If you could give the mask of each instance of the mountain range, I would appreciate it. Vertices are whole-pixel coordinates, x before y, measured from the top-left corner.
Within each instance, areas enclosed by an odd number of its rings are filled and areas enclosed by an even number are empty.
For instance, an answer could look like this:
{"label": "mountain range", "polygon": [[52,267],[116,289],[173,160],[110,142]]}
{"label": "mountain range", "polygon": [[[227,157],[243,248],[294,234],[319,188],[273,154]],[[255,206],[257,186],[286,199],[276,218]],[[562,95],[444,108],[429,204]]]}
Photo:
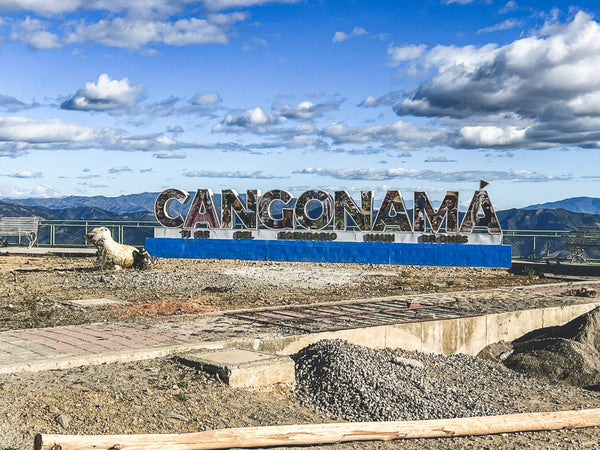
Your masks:
{"label": "mountain range", "polygon": [[574,197],[572,198],[564,199],[558,201],[532,205],[522,208],[527,210],[550,209],[564,209],[572,212],[594,214],[600,214],[600,198],[584,197]]}
{"label": "mountain range", "polygon": [[[153,210],[158,193],[146,192],[145,193],[125,195],[114,197],[94,196],[90,197],[80,196],[72,196],[57,198],[4,199],[0,203],[0,216],[37,216],[50,220],[97,220],[120,221],[155,221]],[[523,208],[497,211],[498,218],[503,229],[536,230],[573,230],[581,226],[600,226],[600,198],[575,197],[554,202],[528,206]],[[220,203],[219,195],[215,195],[215,203]]]}
{"label": "mountain range", "polygon": [[54,208],[39,206],[28,206],[0,201],[0,217],[5,216],[36,216],[41,217],[47,220],[91,220],[114,221],[155,221],[154,213],[150,211],[124,212],[119,213],[110,211],[94,206],[73,206],[62,208]]}
{"label": "mountain range", "polygon": [[143,211],[144,212],[153,211],[155,201],[159,193],[145,192],[144,193],[136,194],[123,195],[115,197],[95,196],[72,196],[53,198],[6,198],[2,199],[3,202],[30,207],[42,207],[50,209],[63,209],[81,207],[99,208],[105,211],[116,213],[130,213]]}

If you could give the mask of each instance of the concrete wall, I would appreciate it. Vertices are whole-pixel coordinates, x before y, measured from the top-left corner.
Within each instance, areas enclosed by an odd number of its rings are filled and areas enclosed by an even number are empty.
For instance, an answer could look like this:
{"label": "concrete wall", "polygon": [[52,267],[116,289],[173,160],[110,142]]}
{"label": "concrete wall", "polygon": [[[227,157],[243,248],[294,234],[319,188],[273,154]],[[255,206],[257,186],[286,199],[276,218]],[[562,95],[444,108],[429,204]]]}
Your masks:
{"label": "concrete wall", "polygon": [[470,355],[475,355],[487,345],[503,340],[511,341],[533,330],[545,327],[561,325],[599,306],[600,303],[587,303],[501,313],[455,319],[440,320],[344,330],[260,340],[254,342],[253,349],[262,351],[286,355],[294,354],[304,347],[323,339],[342,339],[357,344],[375,348],[398,348],[444,354],[464,353]]}

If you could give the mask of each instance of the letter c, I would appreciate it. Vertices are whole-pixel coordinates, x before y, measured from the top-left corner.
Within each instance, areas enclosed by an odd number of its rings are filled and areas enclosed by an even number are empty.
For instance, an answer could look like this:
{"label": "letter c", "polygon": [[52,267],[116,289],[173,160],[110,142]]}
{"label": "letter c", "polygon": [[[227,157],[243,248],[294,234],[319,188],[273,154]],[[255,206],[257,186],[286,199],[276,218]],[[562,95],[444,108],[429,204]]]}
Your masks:
{"label": "letter c", "polygon": [[183,204],[187,203],[190,197],[188,192],[181,189],[168,189],[161,192],[155,201],[154,210],[157,221],[163,226],[173,228],[182,226],[184,222],[184,218],[181,214],[176,217],[171,216],[168,211],[170,203],[174,200],[176,200]]}

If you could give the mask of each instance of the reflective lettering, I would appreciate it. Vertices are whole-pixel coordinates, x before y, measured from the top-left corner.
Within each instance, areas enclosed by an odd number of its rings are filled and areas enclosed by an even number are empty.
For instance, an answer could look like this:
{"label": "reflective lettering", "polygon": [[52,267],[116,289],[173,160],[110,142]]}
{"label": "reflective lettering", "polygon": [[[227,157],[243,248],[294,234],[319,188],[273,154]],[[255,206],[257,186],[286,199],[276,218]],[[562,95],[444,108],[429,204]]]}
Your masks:
{"label": "reflective lettering", "polygon": [[437,211],[434,210],[432,205],[426,192],[420,191],[414,191],[414,198],[413,221],[413,227],[415,232],[426,231],[426,221],[430,223],[433,232],[437,233],[440,229],[445,217],[446,221],[446,232],[456,232],[458,220],[458,192],[454,191],[447,191],[442,203]]}
{"label": "reflective lettering", "polygon": [[244,206],[238,193],[233,189],[222,190],[221,201],[221,228],[226,229],[233,229],[236,215],[242,223],[244,228],[249,229],[257,229],[257,201],[260,191],[256,190],[246,190],[246,205]]}
{"label": "reflective lettering", "polygon": [[375,231],[385,231],[389,228],[393,227],[397,228],[401,231],[412,231],[409,218],[401,193],[397,190],[388,190],[386,193],[376,217],[372,230]]}
{"label": "reflective lettering", "polygon": [[[300,195],[296,202],[294,210],[296,219],[299,225],[306,229],[312,229],[319,230],[324,228],[330,223],[333,218],[333,200],[330,194],[321,190],[309,190]],[[309,206],[315,202],[320,203],[321,213],[318,217],[312,218],[309,213]]]}
{"label": "reflective lettering", "polygon": [[215,229],[220,227],[219,222],[215,208],[214,197],[211,189],[198,189],[186,218],[184,225],[185,228],[195,228],[199,224],[206,224],[211,228]]}
{"label": "reflective lettering", "polygon": [[501,229],[494,209],[486,190],[481,189],[475,192],[467,211],[463,219],[460,229],[460,233],[471,233],[474,227],[483,227],[487,228],[489,234],[501,234]]}
{"label": "reflective lettering", "polygon": [[361,191],[361,206],[360,210],[354,201],[347,191],[335,191],[334,222],[334,230],[346,230],[348,217],[350,217],[357,227],[362,231],[371,231],[372,205],[373,191]]}
{"label": "reflective lettering", "polygon": [[182,215],[174,217],[169,214],[169,206],[172,201],[176,200],[182,204],[186,204],[190,197],[186,191],[179,189],[167,189],[160,193],[155,202],[154,210],[157,221],[163,226],[172,228],[175,227],[180,227],[184,224],[184,219]]}
{"label": "reflective lettering", "polygon": [[275,202],[281,202],[286,206],[291,204],[294,198],[290,193],[284,190],[270,190],[263,195],[260,200],[258,205],[260,221],[268,228],[273,229],[293,229],[293,209],[289,208],[282,208],[281,218],[274,218],[272,209]]}

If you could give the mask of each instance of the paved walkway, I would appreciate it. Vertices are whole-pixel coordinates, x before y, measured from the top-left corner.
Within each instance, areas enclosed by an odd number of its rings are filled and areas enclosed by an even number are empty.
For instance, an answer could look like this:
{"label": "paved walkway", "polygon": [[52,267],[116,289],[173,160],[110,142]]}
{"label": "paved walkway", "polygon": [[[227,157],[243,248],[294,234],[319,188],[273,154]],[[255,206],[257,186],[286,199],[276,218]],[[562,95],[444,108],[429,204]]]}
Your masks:
{"label": "paved walkway", "polygon": [[176,351],[184,351],[205,346],[195,338],[155,328],[129,324],[93,324],[89,325],[9,331],[0,333],[0,373],[10,373],[22,371],[31,371],[69,368],[89,364],[97,364],[105,362],[136,360],[166,355]]}

